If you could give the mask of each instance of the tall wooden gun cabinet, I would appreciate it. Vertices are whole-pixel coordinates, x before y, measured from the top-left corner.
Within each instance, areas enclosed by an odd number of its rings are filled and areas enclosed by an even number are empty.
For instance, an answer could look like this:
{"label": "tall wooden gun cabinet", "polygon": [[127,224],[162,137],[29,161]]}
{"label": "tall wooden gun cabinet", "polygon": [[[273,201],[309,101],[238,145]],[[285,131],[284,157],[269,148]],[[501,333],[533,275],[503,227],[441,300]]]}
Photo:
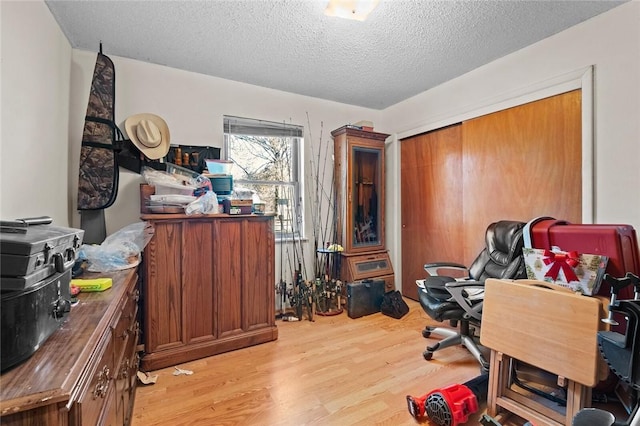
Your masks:
{"label": "tall wooden gun cabinet", "polygon": [[153,370],[277,339],[278,333],[275,323],[275,292],[273,216],[252,215],[240,216],[216,215],[148,214],[141,217],[154,225],[154,236],[145,249],[143,272],[143,337],[145,352],[142,361],[142,370]]}
{"label": "tall wooden gun cabinet", "polygon": [[388,134],[362,130],[348,126],[344,126],[331,132],[334,139],[334,174],[336,201],[338,241],[343,247],[342,258],[341,278],[345,283],[366,279],[384,279],[386,292],[395,289],[393,268],[385,244],[385,182],[384,167],[385,163],[384,148]]}

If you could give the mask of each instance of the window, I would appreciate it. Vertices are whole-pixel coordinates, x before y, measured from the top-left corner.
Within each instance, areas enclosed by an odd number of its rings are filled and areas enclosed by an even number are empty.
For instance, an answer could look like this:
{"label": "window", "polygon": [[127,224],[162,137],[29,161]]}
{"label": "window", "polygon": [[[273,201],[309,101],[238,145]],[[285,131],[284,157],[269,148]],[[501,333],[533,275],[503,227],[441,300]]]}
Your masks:
{"label": "window", "polygon": [[274,223],[277,238],[303,238],[303,167],[301,157],[303,142],[303,126],[230,116],[224,116],[224,137],[223,158],[233,161],[232,173],[234,189],[241,187],[249,189],[259,196],[260,200],[266,204],[266,211],[277,214]]}

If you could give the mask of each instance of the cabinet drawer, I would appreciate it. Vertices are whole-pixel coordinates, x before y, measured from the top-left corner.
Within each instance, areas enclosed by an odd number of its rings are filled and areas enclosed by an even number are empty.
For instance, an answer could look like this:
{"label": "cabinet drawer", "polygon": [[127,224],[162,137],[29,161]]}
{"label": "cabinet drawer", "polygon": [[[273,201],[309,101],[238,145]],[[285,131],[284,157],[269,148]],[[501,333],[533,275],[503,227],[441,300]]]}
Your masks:
{"label": "cabinet drawer", "polygon": [[[96,425],[105,426],[124,426],[123,421],[117,416],[116,407],[116,402],[117,394],[112,387],[108,390],[108,394],[105,400],[99,421]],[[87,424],[83,420],[83,425]]]}
{"label": "cabinet drawer", "polygon": [[137,334],[136,330],[139,330],[139,324],[137,321],[132,324],[128,330],[129,333],[124,341],[123,350],[121,353],[116,353],[117,370],[114,373],[113,377],[115,380],[116,393],[119,395],[128,392],[131,384],[130,378],[131,370],[131,365],[134,361],[132,358],[132,353],[134,353],[137,346]]}
{"label": "cabinet drawer", "polygon": [[125,347],[130,340],[134,340],[134,344],[137,344],[137,342],[139,331],[139,323],[137,320],[137,316],[138,310],[136,305],[131,313],[128,314],[122,313],[113,331],[114,349],[115,362],[118,362],[122,358]]}
{"label": "cabinet drawer", "polygon": [[81,392],[78,402],[78,407],[80,411],[82,421],[82,425],[96,425],[101,417],[105,415],[104,410],[108,407],[113,407],[113,401],[108,400],[114,398],[113,386],[114,366],[114,361],[113,352],[114,346],[111,332],[109,330],[103,337],[95,353],[97,355],[95,361],[90,363],[87,373],[86,383]]}
{"label": "cabinet drawer", "polygon": [[374,253],[359,255],[343,255],[342,272],[344,282],[349,282],[389,275],[393,275],[394,272],[391,263],[389,255],[387,252]]}
{"label": "cabinet drawer", "polygon": [[120,420],[120,424],[127,425],[130,423],[135,394],[135,387],[137,383],[137,378],[136,374],[138,370],[139,360],[139,356],[137,352],[137,345],[139,333],[139,324],[136,320],[132,326],[130,335],[128,337],[116,380],[116,394],[117,400],[116,402],[118,419]]}
{"label": "cabinet drawer", "polygon": [[121,355],[129,336],[133,334],[136,321],[137,320],[138,304],[137,304],[139,293],[136,286],[134,286],[131,291],[127,292],[127,296],[122,303],[122,308],[119,316],[116,321],[113,331],[114,347],[114,353],[117,361]]}

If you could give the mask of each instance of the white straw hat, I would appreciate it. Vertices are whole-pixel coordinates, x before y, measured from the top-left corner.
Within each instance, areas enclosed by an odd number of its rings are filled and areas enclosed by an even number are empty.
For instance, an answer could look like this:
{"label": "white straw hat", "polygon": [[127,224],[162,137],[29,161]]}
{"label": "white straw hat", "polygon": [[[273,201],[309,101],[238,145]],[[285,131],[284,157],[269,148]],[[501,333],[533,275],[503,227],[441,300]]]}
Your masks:
{"label": "white straw hat", "polygon": [[160,117],[156,115],[148,113],[142,113],[128,117],[125,122],[125,128],[128,136],[137,148],[148,158],[153,160],[162,158],[168,153],[170,144],[170,135],[168,127],[165,121]]}

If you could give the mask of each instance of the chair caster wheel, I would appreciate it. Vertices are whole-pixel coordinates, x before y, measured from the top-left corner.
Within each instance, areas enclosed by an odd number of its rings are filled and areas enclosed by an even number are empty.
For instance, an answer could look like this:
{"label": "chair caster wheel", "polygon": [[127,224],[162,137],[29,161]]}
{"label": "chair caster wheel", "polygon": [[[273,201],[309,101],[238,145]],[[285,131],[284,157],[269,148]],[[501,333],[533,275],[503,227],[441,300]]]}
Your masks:
{"label": "chair caster wheel", "polygon": [[431,331],[426,329],[423,329],[422,331],[422,335],[425,339],[426,338],[430,337],[431,333]]}
{"label": "chair caster wheel", "polygon": [[429,351],[424,351],[423,354],[424,359],[427,360],[427,361],[432,359],[433,353]]}

